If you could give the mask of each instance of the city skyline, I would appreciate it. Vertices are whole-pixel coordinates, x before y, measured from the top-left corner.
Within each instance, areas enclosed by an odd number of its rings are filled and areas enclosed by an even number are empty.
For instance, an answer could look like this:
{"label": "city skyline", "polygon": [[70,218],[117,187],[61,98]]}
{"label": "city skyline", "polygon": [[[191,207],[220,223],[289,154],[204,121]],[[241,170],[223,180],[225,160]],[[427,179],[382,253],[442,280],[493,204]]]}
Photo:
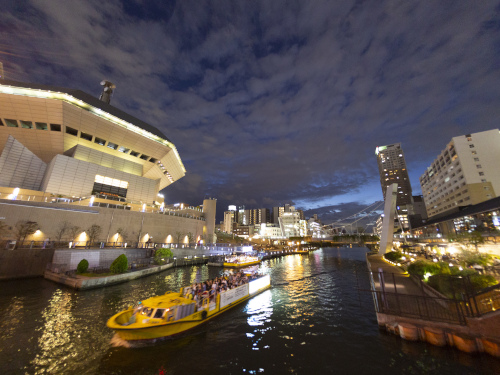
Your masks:
{"label": "city skyline", "polygon": [[0,18],[4,27],[0,32],[0,57],[7,79],[80,89],[96,97],[100,94],[99,82],[105,78],[117,85],[111,104],[155,126],[174,142],[186,167],[186,176],[164,192],[166,202],[198,202],[205,196],[217,197],[219,217],[229,204],[244,205],[250,208],[271,207],[293,202],[296,207],[342,218],[382,199],[375,150],[377,146],[400,142],[404,150],[413,194],[421,194],[419,178],[452,137],[497,128],[500,68],[500,6],[498,2],[465,3],[403,4],[394,5],[388,2],[373,4],[314,2],[259,3],[155,2],[112,1],[105,3],[27,2],[5,6]]}

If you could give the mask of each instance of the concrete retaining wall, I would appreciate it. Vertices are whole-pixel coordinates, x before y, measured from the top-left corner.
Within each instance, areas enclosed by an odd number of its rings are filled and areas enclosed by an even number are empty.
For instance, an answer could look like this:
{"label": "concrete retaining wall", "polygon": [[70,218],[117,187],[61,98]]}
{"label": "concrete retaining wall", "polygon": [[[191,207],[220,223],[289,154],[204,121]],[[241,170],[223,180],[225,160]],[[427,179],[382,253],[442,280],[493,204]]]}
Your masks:
{"label": "concrete retaining wall", "polygon": [[82,259],[86,259],[89,263],[89,267],[108,266],[121,254],[125,254],[130,263],[136,259],[147,258],[151,256],[153,249],[133,249],[120,248],[116,249],[73,249],[55,250],[52,263],[66,266],[66,270],[72,270],[76,269],[78,264]]}
{"label": "concrete retaining wall", "polygon": [[158,273],[173,267],[173,264],[166,264],[168,265],[157,266],[132,272],[111,276],[90,278],[78,276],[74,278],[61,274],[55,273],[48,271],[45,272],[45,278],[67,286],[79,290],[85,290],[98,288],[121,283],[151,275],[152,274]]}
{"label": "concrete retaining wall", "polygon": [[0,250],[0,280],[35,277],[43,276],[47,265],[52,262],[54,251],[53,249],[19,249],[17,250]]}

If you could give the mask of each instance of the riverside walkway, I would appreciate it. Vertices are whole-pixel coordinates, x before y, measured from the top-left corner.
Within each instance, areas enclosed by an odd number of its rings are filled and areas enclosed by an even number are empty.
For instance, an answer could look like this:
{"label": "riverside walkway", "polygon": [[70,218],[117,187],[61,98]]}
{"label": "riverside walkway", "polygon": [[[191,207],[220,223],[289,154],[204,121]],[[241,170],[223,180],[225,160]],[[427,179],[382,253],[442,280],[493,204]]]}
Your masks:
{"label": "riverside walkway", "polygon": [[367,255],[368,269],[371,273],[371,280],[372,284],[370,292],[373,297],[379,326],[385,328],[388,332],[396,334],[407,340],[415,341],[420,340],[439,346],[449,345],[466,352],[485,352],[500,358],[500,335],[498,328],[500,321],[500,310],[482,314],[474,314],[473,303],[470,299],[465,301],[450,299],[440,295],[427,285],[408,275],[399,267],[391,264],[384,260],[381,255]]}

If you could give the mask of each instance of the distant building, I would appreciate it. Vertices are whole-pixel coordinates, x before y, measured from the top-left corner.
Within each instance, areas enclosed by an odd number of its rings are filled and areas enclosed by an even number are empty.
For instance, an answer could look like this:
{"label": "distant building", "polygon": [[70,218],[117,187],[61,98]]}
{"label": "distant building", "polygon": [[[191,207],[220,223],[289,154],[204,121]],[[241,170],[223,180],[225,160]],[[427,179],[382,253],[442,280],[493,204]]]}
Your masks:
{"label": "distant building", "polygon": [[256,224],[254,233],[259,235],[261,238],[266,239],[281,239],[283,238],[281,229],[279,225],[278,224],[270,223],[263,223],[259,224]]}
{"label": "distant building", "polygon": [[376,153],[382,191],[385,200],[386,187],[394,183],[398,184],[396,205],[398,212],[398,219],[403,229],[409,229],[408,215],[413,214],[413,209],[412,190],[408,174],[407,168],[403,151],[400,143],[377,147],[375,153]]}
{"label": "distant building", "polygon": [[222,230],[227,233],[232,233],[233,223],[237,222],[235,221],[236,211],[230,210],[224,212],[223,230],[222,228]]}
{"label": "distant building", "polygon": [[498,129],[454,137],[451,141],[420,178],[424,201],[429,218],[445,215],[458,211],[465,206],[474,205],[491,199],[500,195],[500,175],[498,165],[500,158],[500,133]]}

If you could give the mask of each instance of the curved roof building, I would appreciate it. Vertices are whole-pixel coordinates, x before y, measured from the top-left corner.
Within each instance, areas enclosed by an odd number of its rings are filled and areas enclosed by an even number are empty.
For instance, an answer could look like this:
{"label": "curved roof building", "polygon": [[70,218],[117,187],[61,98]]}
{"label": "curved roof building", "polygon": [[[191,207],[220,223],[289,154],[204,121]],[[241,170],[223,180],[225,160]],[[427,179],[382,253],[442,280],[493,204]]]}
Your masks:
{"label": "curved roof building", "polygon": [[158,129],[80,90],[5,80],[0,80],[0,186],[34,190],[60,195],[83,197],[93,194],[104,194],[124,198],[129,201],[154,202],[159,191],[185,175],[185,168],[173,143]]}

